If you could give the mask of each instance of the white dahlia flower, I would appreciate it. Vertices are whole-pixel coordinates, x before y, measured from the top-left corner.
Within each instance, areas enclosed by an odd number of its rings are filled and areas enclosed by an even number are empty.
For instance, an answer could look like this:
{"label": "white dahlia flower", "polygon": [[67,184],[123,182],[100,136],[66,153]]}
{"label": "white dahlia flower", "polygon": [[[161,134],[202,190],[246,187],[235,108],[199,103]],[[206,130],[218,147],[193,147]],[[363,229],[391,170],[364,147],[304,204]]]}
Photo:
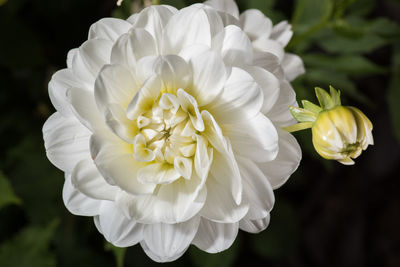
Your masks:
{"label": "white dahlia flower", "polygon": [[294,137],[280,128],[296,123],[288,110],[288,105],[296,105],[295,94],[288,81],[304,71],[300,58],[282,52],[292,33],[285,22],[273,27],[268,19],[256,10],[248,11],[239,16],[236,4],[232,1],[210,1],[205,4],[195,4],[179,11],[170,6],[151,6],[125,20],[110,18],[101,19],[90,27],[88,40],[68,53],[67,68],[56,72],[49,83],[50,98],[57,111],[48,119],[43,128],[46,151],[49,161],[66,173],[62,199],[69,211],[75,215],[93,216],[97,228],[114,246],[127,247],[140,243],[147,255],[157,262],[176,260],[192,244],[205,251],[215,253],[230,247],[240,229],[254,234],[267,228],[274,201],[273,190],[283,184],[299,165],[301,150]]}

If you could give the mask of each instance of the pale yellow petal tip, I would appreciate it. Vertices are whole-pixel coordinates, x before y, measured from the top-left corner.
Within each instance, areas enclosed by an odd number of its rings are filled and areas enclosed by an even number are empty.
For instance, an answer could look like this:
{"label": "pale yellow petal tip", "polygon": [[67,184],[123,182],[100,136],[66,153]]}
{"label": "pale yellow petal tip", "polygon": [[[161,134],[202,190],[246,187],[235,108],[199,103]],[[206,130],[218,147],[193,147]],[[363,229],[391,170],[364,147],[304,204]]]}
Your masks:
{"label": "pale yellow petal tip", "polygon": [[338,160],[337,161],[345,165],[353,165],[356,163],[350,158],[347,158]]}

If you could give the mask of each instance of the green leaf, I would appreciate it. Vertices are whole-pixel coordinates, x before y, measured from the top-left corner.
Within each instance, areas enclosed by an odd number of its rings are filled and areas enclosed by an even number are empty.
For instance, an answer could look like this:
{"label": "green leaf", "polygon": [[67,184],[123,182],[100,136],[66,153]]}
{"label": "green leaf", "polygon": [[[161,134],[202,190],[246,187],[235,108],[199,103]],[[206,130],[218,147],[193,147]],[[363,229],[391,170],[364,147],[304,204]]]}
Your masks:
{"label": "green leaf", "polygon": [[230,248],[224,251],[215,254],[211,254],[203,251],[194,246],[190,246],[188,251],[191,259],[194,266],[201,267],[207,266],[208,267],[227,267],[232,266],[236,258],[237,258],[241,240],[239,235]]}
{"label": "green leaf", "polygon": [[317,87],[316,86],[315,91],[316,95],[322,109],[326,110],[329,109],[333,108],[335,106],[332,98],[329,93],[327,93],[324,89]]}
{"label": "green leaf", "polygon": [[57,266],[55,256],[49,249],[50,242],[59,223],[59,220],[54,220],[44,227],[32,226],[26,228],[21,231],[13,238],[3,243],[0,247],[0,266],[5,267],[53,267]]}
{"label": "green leaf", "polygon": [[400,34],[400,29],[399,25],[395,22],[384,17],[382,17],[374,20],[370,25],[370,26],[369,30],[374,33],[384,36],[390,37],[391,36],[399,36]]}
{"label": "green leaf", "polygon": [[18,205],[22,203],[21,199],[15,195],[15,194],[9,182],[4,174],[0,170],[0,209],[8,205],[12,204],[16,204]]}
{"label": "green leaf", "polygon": [[295,119],[299,122],[313,122],[316,120],[317,116],[317,114],[305,109],[300,108],[298,107],[290,106],[289,108],[290,112]]}
{"label": "green leaf", "polygon": [[355,0],[348,10],[348,12],[355,15],[364,16],[370,14],[374,9],[376,4],[376,0]]}
{"label": "green leaf", "polygon": [[304,108],[305,109],[317,114],[323,110],[322,108],[315,104],[307,100],[302,100],[302,104]]}
{"label": "green leaf", "polygon": [[330,85],[329,87],[330,89],[330,95],[334,104],[334,106],[338,106],[341,105],[340,91],[338,90],[337,90]]}
{"label": "green leaf", "polygon": [[389,43],[389,41],[378,35],[373,33],[366,34],[361,38],[356,39],[352,38],[346,38],[342,36],[332,33],[332,30],[327,29],[318,39],[318,43],[320,47],[331,53],[348,54],[355,53],[359,54],[371,52]]}
{"label": "green leaf", "polygon": [[388,70],[386,68],[379,66],[375,64],[365,57],[358,55],[329,56],[324,54],[316,53],[310,53],[312,54],[304,55],[302,58],[307,66],[328,69],[337,71],[345,73],[351,75],[358,76],[372,74],[381,74]]}
{"label": "green leaf", "polygon": [[112,244],[108,242],[106,242],[105,245],[105,250],[108,251],[112,251],[112,252],[114,255],[116,262],[116,267],[123,267],[124,265],[124,261],[126,250],[126,248],[117,247]]}

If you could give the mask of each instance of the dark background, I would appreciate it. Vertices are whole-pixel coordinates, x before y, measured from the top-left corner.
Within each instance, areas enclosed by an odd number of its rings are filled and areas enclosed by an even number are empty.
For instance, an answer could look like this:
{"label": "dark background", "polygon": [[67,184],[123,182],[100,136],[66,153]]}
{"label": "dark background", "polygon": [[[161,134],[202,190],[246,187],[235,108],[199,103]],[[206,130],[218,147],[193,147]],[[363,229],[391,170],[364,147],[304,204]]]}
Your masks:
{"label": "dark background", "polygon": [[[314,86],[326,87],[330,84],[342,91],[344,104],[360,107],[373,123],[375,144],[357,158],[355,166],[345,166],[335,162],[322,160],[313,149],[309,132],[296,134],[303,149],[303,159],[300,167],[284,186],[276,191],[276,204],[271,214],[271,225],[263,232],[256,235],[240,232],[233,246],[225,252],[213,255],[202,252],[192,246],[181,259],[166,266],[400,266],[400,87],[400,1],[394,0],[247,0],[238,1],[240,9],[259,8],[276,22],[287,18],[293,25],[295,34],[287,50],[300,55],[304,60],[307,72],[292,83],[299,98],[315,101],[313,90]],[[102,17],[113,16],[127,18],[132,1],[126,0],[121,8],[117,8],[114,0],[57,0],[0,0],[0,263],[1,267],[102,266],[114,266],[124,251],[109,247],[96,229],[91,218],[74,216],[65,209],[61,198],[63,174],[46,159],[41,132],[42,124],[54,110],[48,98],[47,85],[54,71],[66,67],[66,56],[69,49],[77,47],[86,40],[89,26]],[[125,266],[154,266],[160,264],[153,263],[138,245],[125,250]],[[195,1],[172,0],[163,2],[180,8]]]}

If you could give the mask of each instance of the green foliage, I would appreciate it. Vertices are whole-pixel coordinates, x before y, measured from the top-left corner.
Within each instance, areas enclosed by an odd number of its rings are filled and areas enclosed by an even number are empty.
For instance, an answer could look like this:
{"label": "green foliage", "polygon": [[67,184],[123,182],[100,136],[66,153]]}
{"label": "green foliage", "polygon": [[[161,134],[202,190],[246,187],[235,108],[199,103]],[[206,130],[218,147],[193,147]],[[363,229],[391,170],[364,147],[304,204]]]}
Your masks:
{"label": "green foliage", "polygon": [[51,222],[43,227],[31,226],[33,227],[28,227],[17,233],[15,237],[8,241],[0,245],[0,266],[5,267],[53,267],[57,266],[56,262],[56,258],[49,248],[51,240],[59,223],[58,219]]}
{"label": "green foliage", "polygon": [[21,199],[16,196],[9,182],[4,174],[0,171],[0,209],[4,207],[5,206],[12,204],[16,204],[18,205],[22,203]]}

